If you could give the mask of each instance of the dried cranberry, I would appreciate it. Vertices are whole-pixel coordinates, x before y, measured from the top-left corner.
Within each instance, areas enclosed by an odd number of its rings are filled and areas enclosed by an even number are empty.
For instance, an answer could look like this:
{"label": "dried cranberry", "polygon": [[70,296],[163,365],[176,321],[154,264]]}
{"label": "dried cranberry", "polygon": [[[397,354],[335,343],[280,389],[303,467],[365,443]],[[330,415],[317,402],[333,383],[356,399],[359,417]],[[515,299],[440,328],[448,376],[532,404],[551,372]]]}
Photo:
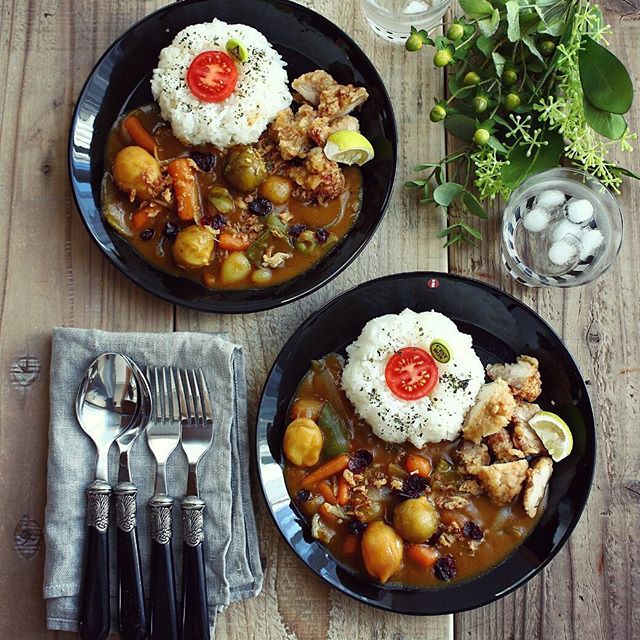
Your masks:
{"label": "dried cranberry", "polygon": [[288,232],[291,237],[296,238],[303,232],[307,229],[306,225],[299,223],[297,223],[290,226]]}
{"label": "dried cranberry", "polygon": [[468,538],[472,540],[479,541],[483,539],[484,535],[482,530],[475,522],[471,521],[466,521],[463,526],[463,535]]}
{"label": "dried cranberry", "polygon": [[199,169],[204,172],[208,172],[212,171],[215,167],[217,159],[215,154],[192,151],[190,154],[191,159],[195,162]]}
{"label": "dried cranberry", "polygon": [[210,227],[211,225],[215,230],[221,229],[227,225],[228,221],[226,217],[219,213],[214,215],[211,221]]}
{"label": "dried cranberry", "polygon": [[399,495],[408,498],[416,498],[420,496],[423,491],[427,488],[428,483],[426,479],[416,474],[413,474],[404,479],[402,489],[396,492]]}
{"label": "dried cranberry", "polygon": [[455,578],[457,570],[455,560],[451,554],[439,558],[436,562],[434,569],[436,577],[444,581],[448,581]]}
{"label": "dried cranberry", "polygon": [[373,455],[368,450],[362,449],[357,450],[350,459],[348,465],[349,470],[353,473],[359,474],[363,472],[366,468],[373,460]]}
{"label": "dried cranberry", "polygon": [[438,527],[434,534],[430,537],[426,544],[433,545],[437,544],[437,543],[444,532],[444,530],[442,527]]}
{"label": "dried cranberry", "polygon": [[295,497],[297,501],[302,502],[307,502],[310,498],[312,493],[308,490],[302,489],[298,491]]}
{"label": "dried cranberry", "polygon": [[326,228],[321,227],[317,229],[316,228],[315,235],[317,240],[321,243],[325,243],[329,237],[330,234]]}
{"label": "dried cranberry", "polygon": [[248,210],[253,214],[257,216],[265,216],[271,213],[273,209],[272,203],[266,198],[258,197],[249,203]]}
{"label": "dried cranberry", "polygon": [[150,240],[154,235],[154,230],[152,229],[147,229],[143,231],[142,231],[139,236],[141,240],[146,241]]}
{"label": "dried cranberry", "polygon": [[175,239],[180,229],[178,225],[171,222],[167,222],[165,226],[164,235],[171,240]]}
{"label": "dried cranberry", "polygon": [[349,522],[348,529],[349,533],[356,535],[360,535],[364,533],[364,532],[368,526],[367,523],[357,520],[352,520]]}

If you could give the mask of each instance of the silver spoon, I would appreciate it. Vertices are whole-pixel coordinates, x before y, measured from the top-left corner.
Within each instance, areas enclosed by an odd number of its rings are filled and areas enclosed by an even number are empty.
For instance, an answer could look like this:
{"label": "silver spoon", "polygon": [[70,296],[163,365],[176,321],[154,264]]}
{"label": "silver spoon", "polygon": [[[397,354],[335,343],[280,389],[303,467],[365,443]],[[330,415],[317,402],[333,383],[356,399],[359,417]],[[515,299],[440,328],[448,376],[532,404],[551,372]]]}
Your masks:
{"label": "silver spoon", "polygon": [[109,634],[110,623],[108,537],[110,487],[108,480],[108,452],[115,439],[125,431],[137,418],[140,407],[139,383],[130,364],[121,354],[107,353],[97,357],[87,369],[77,392],[75,407],[77,417],[81,427],[94,443],[97,453],[95,480],[87,487],[87,530],[86,553],[80,611],[80,636],[85,640],[105,640]]}
{"label": "silver spoon", "polygon": [[134,371],[140,393],[140,412],[129,428],[117,438],[116,442],[119,450],[119,460],[118,483],[114,489],[117,531],[118,601],[119,613],[118,617],[120,637],[124,640],[145,640],[147,627],[144,594],[137,528],[137,487],[132,481],[129,463],[129,453],[135,441],[148,425],[152,410],[151,394],[148,382],[140,369],[132,359],[124,356]]}

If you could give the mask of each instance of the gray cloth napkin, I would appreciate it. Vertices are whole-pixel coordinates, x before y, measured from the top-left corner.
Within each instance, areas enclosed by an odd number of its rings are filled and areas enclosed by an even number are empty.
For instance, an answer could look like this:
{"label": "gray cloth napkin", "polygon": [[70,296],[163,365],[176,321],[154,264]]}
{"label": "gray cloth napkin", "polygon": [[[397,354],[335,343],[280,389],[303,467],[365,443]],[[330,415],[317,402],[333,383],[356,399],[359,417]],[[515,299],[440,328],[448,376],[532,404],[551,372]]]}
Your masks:
{"label": "gray cloth napkin", "polygon": [[[214,334],[190,333],[111,333],[95,330],[56,328],[53,334],[50,392],[51,418],[49,433],[48,494],[45,516],[46,555],[43,594],[47,602],[48,629],[76,631],[84,551],[85,521],[85,490],[95,474],[95,447],[78,425],[74,410],[75,394],[85,369],[96,356],[105,352],[120,352],[132,358],[140,367],[165,365],[203,369],[215,409],[213,445],[199,465],[201,497],[205,500],[205,559],[210,621],[213,629],[217,613],[232,602],[258,595],[263,579],[249,480],[249,443],[246,413],[246,389],[242,348]],[[145,591],[149,595],[149,521],[146,503],[153,493],[155,468],[153,457],[143,433],[135,443],[131,455],[132,480],[138,487],[138,527]],[[168,491],[177,499],[186,492],[187,460],[179,445],[167,463]],[[182,538],[179,501],[175,500],[173,538],[177,584],[180,589]],[[115,525],[112,518],[110,543],[111,563],[111,607],[114,630],[117,616],[115,544]],[[117,452],[114,444],[110,457],[110,483],[115,486],[117,471]]]}

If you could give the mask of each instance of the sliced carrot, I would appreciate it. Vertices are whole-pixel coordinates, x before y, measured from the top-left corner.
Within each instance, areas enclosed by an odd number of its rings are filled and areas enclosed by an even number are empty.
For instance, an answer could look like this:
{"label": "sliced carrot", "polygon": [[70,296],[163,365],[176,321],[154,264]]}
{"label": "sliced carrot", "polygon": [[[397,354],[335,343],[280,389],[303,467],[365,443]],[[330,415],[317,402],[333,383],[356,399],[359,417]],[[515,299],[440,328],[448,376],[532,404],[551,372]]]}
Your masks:
{"label": "sliced carrot", "polygon": [[162,206],[153,202],[146,202],[141,208],[134,212],[131,218],[131,226],[134,231],[141,231],[153,227],[158,219],[158,216],[165,210]]}
{"label": "sliced carrot", "polygon": [[144,126],[136,116],[130,114],[124,121],[123,126],[129,135],[135,143],[149,152],[149,153],[154,154],[156,143],[155,138],[146,130]]}
{"label": "sliced carrot", "polygon": [[422,544],[412,544],[407,547],[406,552],[407,558],[414,564],[424,569],[428,569],[434,566],[439,556],[438,551],[433,547]]}
{"label": "sliced carrot", "polygon": [[321,505],[319,509],[319,513],[322,519],[328,524],[339,524],[339,518],[333,513],[329,509],[329,504],[326,502]]}
{"label": "sliced carrot", "polygon": [[176,198],[178,216],[181,220],[188,221],[197,220],[200,216],[202,212],[202,208],[199,185],[192,165],[192,161],[183,157],[173,160],[168,166],[168,171],[173,181],[173,186]]}
{"label": "sliced carrot", "polygon": [[420,477],[427,478],[431,472],[431,464],[429,460],[417,454],[409,454],[405,461],[405,469],[410,473],[416,472]]}
{"label": "sliced carrot", "polygon": [[360,540],[358,536],[353,534],[347,534],[344,540],[342,547],[342,552],[346,555],[352,556],[357,554],[360,544]]}
{"label": "sliced carrot", "polygon": [[310,489],[317,483],[345,470],[346,469],[350,458],[347,454],[341,454],[331,459],[305,476],[301,484],[301,488],[306,489]]}
{"label": "sliced carrot", "polygon": [[248,239],[230,233],[224,232],[218,238],[218,242],[221,249],[232,251],[245,251],[251,244]]}
{"label": "sliced carrot", "polygon": [[315,489],[322,495],[326,502],[332,504],[336,504],[336,498],[331,487],[325,482],[321,482],[316,485]]}
{"label": "sliced carrot", "polygon": [[340,476],[338,483],[337,496],[337,501],[338,505],[342,506],[348,503],[350,499],[350,488],[344,477]]}

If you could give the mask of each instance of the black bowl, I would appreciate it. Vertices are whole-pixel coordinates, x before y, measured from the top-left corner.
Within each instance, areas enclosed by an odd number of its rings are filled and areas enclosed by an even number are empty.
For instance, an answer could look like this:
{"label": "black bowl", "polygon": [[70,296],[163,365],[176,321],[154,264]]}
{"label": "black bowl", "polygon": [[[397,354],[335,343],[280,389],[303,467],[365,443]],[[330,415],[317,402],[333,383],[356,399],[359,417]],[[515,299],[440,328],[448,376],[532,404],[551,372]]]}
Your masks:
{"label": "black bowl", "polygon": [[[259,311],[289,303],[320,288],[346,268],[366,245],[382,219],[392,191],[397,157],[397,132],[391,103],[381,78],[367,56],[349,36],[321,15],[287,0],[187,0],[166,7],[147,16],[118,38],[97,63],[80,94],[72,119],[69,144],[69,169],[76,205],[91,236],[113,264],[136,284],[170,302],[203,311],[223,313],[243,313]],[[373,144],[377,156],[362,168],[364,181],[362,213],[342,243],[311,269],[288,282],[267,288],[241,291],[211,291],[191,280],[166,274],[150,265],[103,220],[100,211],[100,187],[104,169],[105,144],[110,127],[120,114],[142,104],[153,102],[149,82],[160,52],[180,30],[191,24],[209,21],[215,17],[233,23],[243,23],[259,29],[286,60],[290,79],[316,68],[325,69],[340,82],[365,86],[371,95],[359,114],[362,131]]]}
{"label": "black bowl", "polygon": [[[562,548],[579,519],[589,494],[595,463],[595,425],[587,389],[575,362],[557,334],[539,316],[517,299],[487,284],[458,276],[429,272],[417,272],[389,276],[365,283],[339,296],[308,318],[287,342],[278,356],[265,384],[257,419],[257,460],[263,493],[275,523],[291,547],[307,566],[328,583],[355,599],[380,608],[406,614],[437,615],[457,612],[485,605],[505,595],[523,584],[541,570]],[[555,465],[548,493],[548,504],[538,524],[520,546],[504,561],[477,577],[435,588],[418,589],[389,584],[383,587],[341,564],[318,542],[311,538],[309,530],[289,498],[283,475],[282,439],[287,422],[287,409],[298,384],[308,369],[310,361],[333,351],[341,352],[358,337],[364,325],[373,318],[388,313],[398,313],[408,307],[416,311],[436,310],[450,317],[462,332],[472,335],[474,347],[483,363],[513,361],[517,355],[527,353],[539,359],[543,385],[540,405],[561,415],[571,427],[575,446],[569,457]]]}

